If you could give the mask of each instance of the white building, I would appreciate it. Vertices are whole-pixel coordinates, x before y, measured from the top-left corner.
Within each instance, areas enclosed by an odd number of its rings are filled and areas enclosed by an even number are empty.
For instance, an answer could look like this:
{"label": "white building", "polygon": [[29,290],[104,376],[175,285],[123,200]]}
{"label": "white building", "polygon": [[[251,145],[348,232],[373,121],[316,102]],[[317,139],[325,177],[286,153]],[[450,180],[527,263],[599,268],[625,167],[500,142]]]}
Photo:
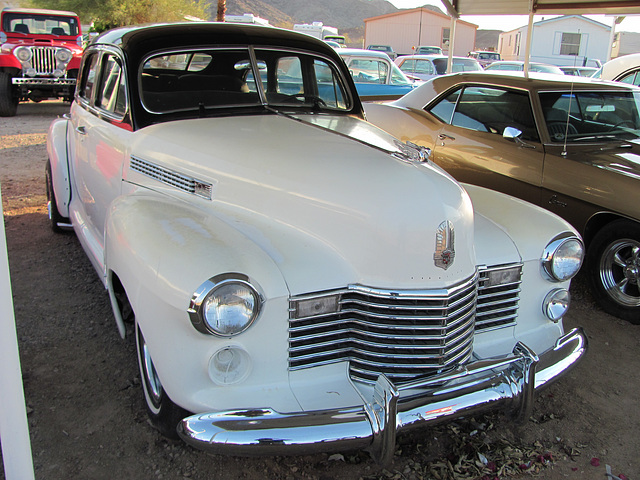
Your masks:
{"label": "white building", "polygon": [[617,57],[635,53],[640,53],[640,33],[634,32],[616,32],[614,42],[612,43],[611,58],[617,58]]}
{"label": "white building", "polygon": [[[595,66],[595,58],[603,63],[607,61],[611,27],[580,15],[567,15],[533,23],[530,61],[552,64],[561,66],[576,65],[581,65]],[[527,31],[527,27],[523,26],[517,29],[500,34],[498,50],[503,60],[517,60],[524,61]]]}
{"label": "white building", "polygon": [[[439,46],[448,53],[450,42],[451,19],[448,15],[426,8],[421,7],[416,9],[401,10],[397,12],[365,19],[364,46],[373,45],[390,45],[397,54],[411,54],[419,46]],[[464,56],[475,49],[476,25],[459,19],[456,24],[454,48],[453,55]]]}

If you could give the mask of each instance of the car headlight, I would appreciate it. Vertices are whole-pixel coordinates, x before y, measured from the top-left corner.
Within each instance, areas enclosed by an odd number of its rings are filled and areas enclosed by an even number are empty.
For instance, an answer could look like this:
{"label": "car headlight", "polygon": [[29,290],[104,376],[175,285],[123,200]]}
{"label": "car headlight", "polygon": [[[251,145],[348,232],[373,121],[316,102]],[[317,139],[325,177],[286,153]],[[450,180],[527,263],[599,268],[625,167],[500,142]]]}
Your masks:
{"label": "car headlight", "polygon": [[228,274],[209,279],[200,286],[193,295],[188,311],[191,321],[195,328],[201,332],[227,337],[236,335],[243,332],[250,327],[260,313],[263,298],[251,284],[246,276],[241,274]]}
{"label": "car headlight", "polygon": [[69,62],[72,56],[72,54],[70,50],[62,48],[58,48],[55,53],[55,56],[58,61],[58,62],[63,63],[65,64]]}
{"label": "car headlight", "polygon": [[543,275],[549,280],[555,282],[559,282],[568,280],[574,277],[578,272],[582,264],[584,253],[584,247],[582,242],[579,238],[572,234],[567,233],[558,236],[551,241],[546,247],[543,253],[542,260],[542,267]]}
{"label": "car headlight", "polygon": [[22,63],[26,63],[30,61],[32,57],[32,53],[30,48],[24,46],[20,46],[15,49],[14,52],[15,57]]}

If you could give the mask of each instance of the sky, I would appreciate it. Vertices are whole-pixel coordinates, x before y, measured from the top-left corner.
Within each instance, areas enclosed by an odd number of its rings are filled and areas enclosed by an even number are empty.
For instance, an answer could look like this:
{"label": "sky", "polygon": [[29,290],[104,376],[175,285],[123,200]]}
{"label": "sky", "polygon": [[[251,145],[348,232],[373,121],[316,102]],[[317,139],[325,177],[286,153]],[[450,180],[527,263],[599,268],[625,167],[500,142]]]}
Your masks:
{"label": "sky", "polygon": [[[480,29],[486,29],[508,31],[528,25],[529,15],[515,15],[493,16],[489,15],[477,16],[464,15],[459,18],[465,21],[478,25]],[[392,4],[398,8],[414,8],[428,4],[437,6],[446,14],[446,10],[443,4],[438,0],[389,0]],[[640,16],[627,16],[620,24],[616,26],[615,31],[640,32]],[[611,27],[615,18],[602,15],[586,15],[590,18]],[[544,18],[553,18],[555,15],[534,15],[534,22],[542,20]]]}

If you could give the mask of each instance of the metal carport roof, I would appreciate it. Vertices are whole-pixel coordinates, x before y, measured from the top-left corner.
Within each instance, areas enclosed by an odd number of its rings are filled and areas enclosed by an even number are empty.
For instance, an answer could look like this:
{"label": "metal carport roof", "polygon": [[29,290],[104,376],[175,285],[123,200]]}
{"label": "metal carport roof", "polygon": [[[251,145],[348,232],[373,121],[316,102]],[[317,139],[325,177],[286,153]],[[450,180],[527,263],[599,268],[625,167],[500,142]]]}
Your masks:
{"label": "metal carport roof", "polygon": [[[455,28],[456,20],[462,15],[529,15],[525,54],[525,75],[527,75],[530,54],[533,23],[534,15],[547,14],[559,15],[572,14],[603,14],[617,16],[640,14],[640,0],[596,0],[592,1],[578,0],[566,0],[562,1],[550,0],[440,0],[452,19],[451,26],[451,37],[455,43]],[[449,55],[452,55],[453,48],[449,48]],[[450,70],[452,62],[450,57],[449,64]],[[615,26],[612,30],[612,38]]]}

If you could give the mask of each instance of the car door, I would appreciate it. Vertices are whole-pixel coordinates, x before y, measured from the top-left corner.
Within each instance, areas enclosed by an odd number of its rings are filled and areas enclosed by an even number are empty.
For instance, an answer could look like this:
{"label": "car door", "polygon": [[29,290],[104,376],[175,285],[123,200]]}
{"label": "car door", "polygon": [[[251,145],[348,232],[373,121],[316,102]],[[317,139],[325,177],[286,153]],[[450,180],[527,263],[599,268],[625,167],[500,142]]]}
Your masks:
{"label": "car door", "polygon": [[103,271],[104,229],[108,208],[121,191],[122,167],[128,151],[127,147],[131,133],[130,123],[125,118],[127,111],[126,88],[122,61],[114,53],[104,52],[97,52],[86,59],[83,70],[78,98],[71,111],[73,153],[72,162],[74,185],[71,205],[76,227],[84,247],[89,253],[94,266],[98,271]]}
{"label": "car door", "polygon": [[433,160],[454,176],[458,181],[479,185],[509,194],[539,205],[543,169],[544,153],[534,118],[529,93],[498,87],[468,85],[459,88],[425,109],[444,122],[435,139],[432,155]]}

